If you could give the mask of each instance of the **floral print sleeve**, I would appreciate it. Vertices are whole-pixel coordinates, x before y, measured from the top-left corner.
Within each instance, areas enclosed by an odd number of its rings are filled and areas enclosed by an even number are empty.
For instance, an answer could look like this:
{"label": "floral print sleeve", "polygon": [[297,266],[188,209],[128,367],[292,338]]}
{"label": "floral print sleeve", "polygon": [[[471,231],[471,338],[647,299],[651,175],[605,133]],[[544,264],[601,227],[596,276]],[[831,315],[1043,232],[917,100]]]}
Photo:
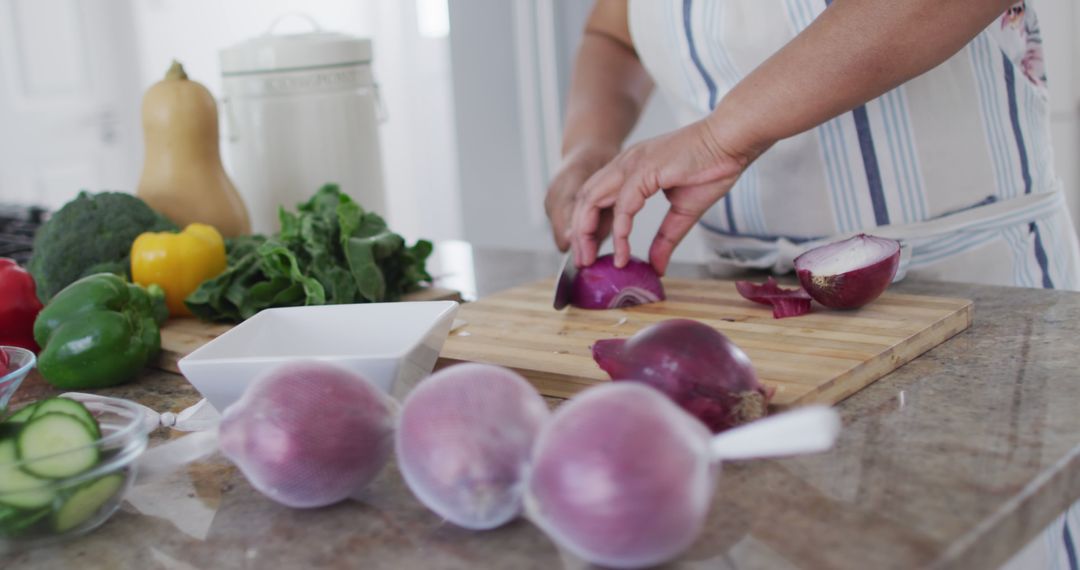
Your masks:
{"label": "floral print sleeve", "polygon": [[1045,88],[1047,79],[1044,64],[1042,39],[1036,14],[1027,1],[1020,1],[1009,8],[990,28],[991,36],[996,38],[1002,50],[1022,73],[1036,86]]}

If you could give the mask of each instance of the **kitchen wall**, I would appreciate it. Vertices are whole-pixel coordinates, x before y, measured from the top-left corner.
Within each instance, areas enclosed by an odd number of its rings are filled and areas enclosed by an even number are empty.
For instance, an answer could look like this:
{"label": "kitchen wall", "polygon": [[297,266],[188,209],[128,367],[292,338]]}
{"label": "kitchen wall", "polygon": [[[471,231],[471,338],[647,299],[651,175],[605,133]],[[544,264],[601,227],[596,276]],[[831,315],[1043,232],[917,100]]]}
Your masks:
{"label": "kitchen wall", "polygon": [[[161,78],[173,57],[183,62],[190,76],[206,85],[215,96],[222,97],[218,50],[264,33],[284,14],[305,13],[329,30],[373,39],[375,73],[387,119],[381,128],[384,176],[391,226],[409,238],[453,239],[462,237],[458,191],[445,0],[113,0],[93,3],[76,0],[5,0],[0,3],[0,123],[7,127],[0,130],[0,202],[40,203],[55,208],[70,200],[80,188],[134,190],[141,169],[142,149],[139,109],[143,90]],[[281,20],[277,32],[304,32],[310,26],[298,17]]]}
{"label": "kitchen wall", "polygon": [[1051,128],[1055,149],[1056,166],[1065,186],[1075,224],[1080,228],[1080,39],[1076,32],[1080,27],[1080,7],[1075,0],[1029,0],[1037,9],[1045,43],[1044,47],[1051,94]]}

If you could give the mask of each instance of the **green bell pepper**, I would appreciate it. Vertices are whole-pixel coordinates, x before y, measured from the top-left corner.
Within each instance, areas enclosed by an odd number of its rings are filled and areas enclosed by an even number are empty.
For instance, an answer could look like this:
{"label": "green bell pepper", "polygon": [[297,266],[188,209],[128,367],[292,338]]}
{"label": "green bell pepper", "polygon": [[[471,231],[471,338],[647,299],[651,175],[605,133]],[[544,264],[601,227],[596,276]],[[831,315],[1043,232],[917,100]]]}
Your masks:
{"label": "green bell pepper", "polygon": [[163,290],[155,285],[145,289],[113,274],[101,273],[79,279],[56,294],[39,314],[34,325],[34,338],[42,348],[38,361],[39,372],[53,386],[63,389],[87,389],[107,387],[130,381],[160,350],[160,325],[168,315]]}

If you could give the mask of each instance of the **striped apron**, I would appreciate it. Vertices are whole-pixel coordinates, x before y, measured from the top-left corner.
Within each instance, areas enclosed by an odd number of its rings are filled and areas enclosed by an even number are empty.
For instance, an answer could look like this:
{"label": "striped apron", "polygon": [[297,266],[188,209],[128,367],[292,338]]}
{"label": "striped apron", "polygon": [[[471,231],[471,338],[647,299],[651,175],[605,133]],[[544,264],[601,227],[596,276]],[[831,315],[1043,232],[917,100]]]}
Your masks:
{"label": "striped apron", "polygon": [[[792,257],[811,246],[859,232],[891,235],[909,245],[908,275],[937,280],[1080,290],[1080,250],[1053,162],[1047,95],[1039,31],[1034,12],[1021,2],[940,66],[890,92],[816,128],[777,143],[746,171],[729,194],[701,218],[713,271],[721,275],[754,267],[789,271]],[[828,0],[631,0],[630,29],[641,60],[683,123],[703,118],[741,78],[794,37],[826,8]]]}
{"label": "striped apron", "polygon": [[[1017,3],[945,63],[874,100],[805,133],[780,141],[749,167],[728,195],[701,218],[712,270],[720,276],[751,268],[790,272],[793,258],[811,246],[863,231],[902,240],[906,274],[920,278],[1030,287],[1080,290],[1080,249],[1054,167],[1041,36],[1031,1]],[[832,0],[630,0],[629,26],[638,56],[683,124],[702,119],[734,85],[811,23]],[[1080,526],[1080,508],[1075,504],[1006,567],[1077,569],[1077,547],[1071,530]]]}

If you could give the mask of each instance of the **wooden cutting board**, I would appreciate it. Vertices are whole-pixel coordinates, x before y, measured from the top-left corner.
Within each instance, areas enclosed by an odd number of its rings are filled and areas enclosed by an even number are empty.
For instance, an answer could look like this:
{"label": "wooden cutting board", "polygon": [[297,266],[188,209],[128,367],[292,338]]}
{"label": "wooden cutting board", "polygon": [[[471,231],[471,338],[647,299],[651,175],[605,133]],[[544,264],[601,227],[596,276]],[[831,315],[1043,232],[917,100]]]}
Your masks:
{"label": "wooden cutting board", "polygon": [[[175,318],[167,321],[161,328],[161,339],[162,351],[155,367],[169,372],[180,373],[177,363],[180,359],[232,328],[233,324],[217,324],[204,322],[194,318]],[[430,287],[403,296],[401,301],[428,301],[445,300],[462,301],[461,293],[454,290],[436,287]]]}
{"label": "wooden cutting board", "polygon": [[852,311],[832,311],[815,304],[811,314],[787,319],[772,319],[771,307],[750,303],[739,296],[732,281],[664,279],[667,301],[612,311],[592,311],[570,308],[560,313],[551,308],[553,281],[547,280],[509,290],[462,306],[457,316],[467,324],[454,330],[444,347],[438,367],[464,361],[493,363],[513,368],[529,379],[545,396],[568,397],[598,382],[608,381],[608,377],[592,360],[590,347],[597,339],[629,336],[647,325],[671,318],[697,319],[723,332],[748,354],[762,381],[777,388],[773,402],[778,408],[810,403],[836,403],[970,326],[974,304],[968,300],[887,293],[864,308]]}

